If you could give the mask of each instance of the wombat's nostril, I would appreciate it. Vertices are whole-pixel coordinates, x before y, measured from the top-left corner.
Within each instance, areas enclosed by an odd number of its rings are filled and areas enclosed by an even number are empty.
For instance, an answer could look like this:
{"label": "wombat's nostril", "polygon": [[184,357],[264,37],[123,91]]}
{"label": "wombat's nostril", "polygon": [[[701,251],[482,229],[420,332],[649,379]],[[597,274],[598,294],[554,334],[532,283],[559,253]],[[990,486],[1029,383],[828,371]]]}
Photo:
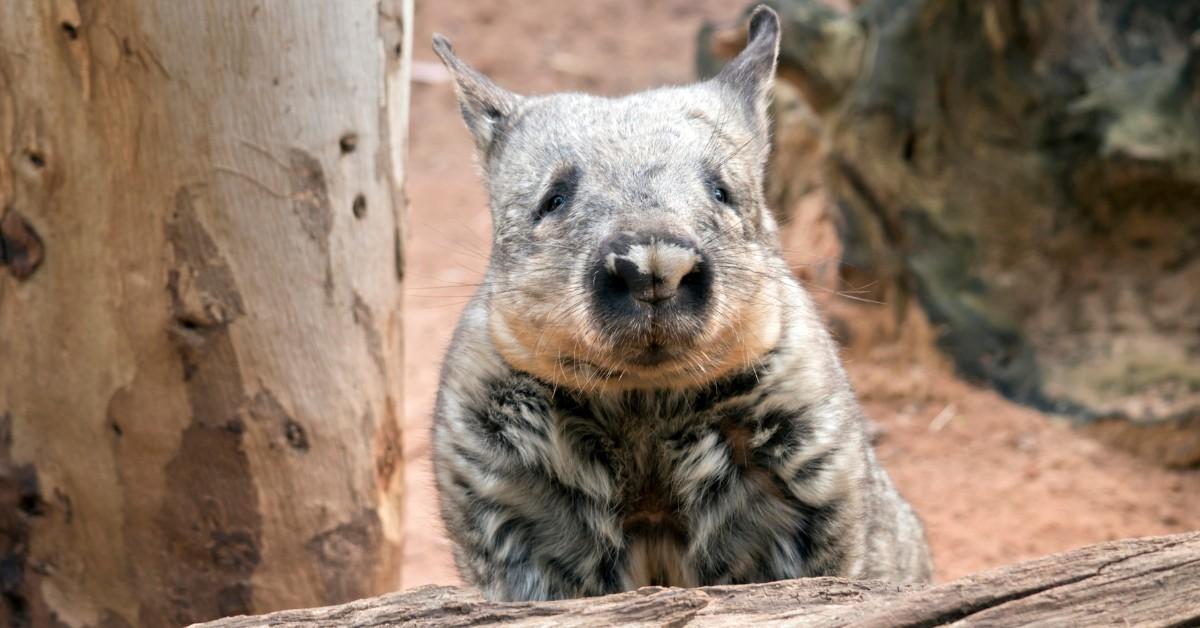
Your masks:
{"label": "wombat's nostril", "polygon": [[706,277],[701,264],[698,264],[680,279],[679,284],[679,289],[683,289],[686,287],[699,287],[706,282]]}
{"label": "wombat's nostril", "polygon": [[606,279],[608,289],[614,292],[623,293],[627,293],[631,290],[629,284],[625,277],[619,273],[610,270],[609,275]]}
{"label": "wombat's nostril", "polygon": [[616,297],[630,298],[640,301],[645,301],[653,295],[654,289],[654,277],[627,255],[611,250],[605,255],[604,262],[606,276],[602,284],[602,288]]}

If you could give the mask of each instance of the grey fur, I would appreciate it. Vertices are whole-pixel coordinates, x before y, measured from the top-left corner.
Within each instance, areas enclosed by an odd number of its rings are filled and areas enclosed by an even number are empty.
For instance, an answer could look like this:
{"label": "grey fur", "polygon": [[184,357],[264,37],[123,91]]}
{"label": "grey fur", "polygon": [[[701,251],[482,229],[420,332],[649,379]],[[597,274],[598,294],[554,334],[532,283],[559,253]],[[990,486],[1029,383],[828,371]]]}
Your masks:
{"label": "grey fur", "polygon": [[[764,205],[762,180],[768,148],[766,108],[778,48],[779,26],[775,13],[762,7],[752,15],[748,48],[714,80],[689,86],[663,88],[614,99],[575,94],[522,97],[505,91],[455,57],[446,39],[436,36],[434,47],[454,76],[465,120],[476,141],[494,213],[494,246],[486,280],[462,316],[444,365],[435,414],[434,457],[442,510],[462,576],[494,600],[553,599],[610,593],[650,584],[692,586],[827,575],[918,582],[930,579],[931,565],[921,523],[877,462],[865,438],[861,411],[814,305],[781,259],[775,223]],[[712,275],[703,307],[661,315],[608,319],[595,299],[596,251],[617,234],[665,233],[695,244],[695,255]],[[645,365],[636,358],[658,345],[666,346],[665,360]]]}

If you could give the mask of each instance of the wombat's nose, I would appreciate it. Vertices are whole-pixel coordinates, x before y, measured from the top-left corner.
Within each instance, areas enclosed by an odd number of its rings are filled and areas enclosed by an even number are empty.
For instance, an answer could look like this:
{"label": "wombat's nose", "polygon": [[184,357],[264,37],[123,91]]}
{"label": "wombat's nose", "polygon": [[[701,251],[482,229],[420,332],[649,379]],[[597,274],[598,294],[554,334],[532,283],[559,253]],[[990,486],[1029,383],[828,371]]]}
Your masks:
{"label": "wombat's nose", "polygon": [[709,267],[694,241],[688,238],[663,234],[623,232],[610,237],[603,242],[594,261],[593,271],[593,288],[601,302],[613,308],[641,304],[659,307],[667,305],[696,308],[707,300],[711,279]]}

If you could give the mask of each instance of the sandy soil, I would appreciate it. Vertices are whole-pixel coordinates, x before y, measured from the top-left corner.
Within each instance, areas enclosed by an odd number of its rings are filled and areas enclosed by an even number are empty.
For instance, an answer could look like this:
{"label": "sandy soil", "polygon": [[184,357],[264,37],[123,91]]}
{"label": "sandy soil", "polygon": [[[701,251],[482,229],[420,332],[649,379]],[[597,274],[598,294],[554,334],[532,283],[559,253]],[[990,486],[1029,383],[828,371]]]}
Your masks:
{"label": "sandy soil", "polygon": [[[727,0],[592,0],[584,3],[541,0],[465,1],[417,0],[416,58],[423,81],[414,85],[408,191],[411,206],[407,269],[406,324],[407,357],[405,441],[407,538],[402,586],[457,583],[438,513],[429,466],[428,432],[440,361],[458,315],[486,268],[490,221],[469,138],[460,121],[450,85],[438,81],[428,43],[433,31],[449,35],[460,55],[505,86],[526,93],[565,89],[616,95],[656,85],[692,81],[695,32],[702,20],[731,20],[744,4]],[[1055,420],[958,381],[938,361],[917,357],[902,345],[882,345],[847,358],[847,366],[869,416],[881,427],[880,457],[927,524],[940,580],[986,568],[1112,538],[1152,535],[1200,529],[1200,471],[1170,472],[1086,439]]]}

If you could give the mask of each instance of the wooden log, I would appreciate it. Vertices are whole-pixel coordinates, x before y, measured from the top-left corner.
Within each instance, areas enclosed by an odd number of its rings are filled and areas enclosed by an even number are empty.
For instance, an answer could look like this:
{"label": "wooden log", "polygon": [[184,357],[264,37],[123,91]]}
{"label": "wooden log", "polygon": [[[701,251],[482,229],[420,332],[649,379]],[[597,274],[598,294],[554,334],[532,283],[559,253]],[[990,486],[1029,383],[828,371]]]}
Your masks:
{"label": "wooden log", "polygon": [[1200,532],[1179,535],[1114,541],[984,572],[939,585],[903,586],[877,581],[854,581],[832,578],[803,579],[762,584],[687,589],[650,587],[610,596],[551,602],[497,603],[484,601],[476,591],[451,587],[426,587],[331,607],[285,611],[262,616],[227,618],[202,625],[211,628],[231,628],[356,626],[592,626],[601,625],[670,626],[762,626],[781,625],[878,627],[959,625],[1018,626],[1039,623],[1045,625],[1106,625],[1173,626],[1200,625]]}

